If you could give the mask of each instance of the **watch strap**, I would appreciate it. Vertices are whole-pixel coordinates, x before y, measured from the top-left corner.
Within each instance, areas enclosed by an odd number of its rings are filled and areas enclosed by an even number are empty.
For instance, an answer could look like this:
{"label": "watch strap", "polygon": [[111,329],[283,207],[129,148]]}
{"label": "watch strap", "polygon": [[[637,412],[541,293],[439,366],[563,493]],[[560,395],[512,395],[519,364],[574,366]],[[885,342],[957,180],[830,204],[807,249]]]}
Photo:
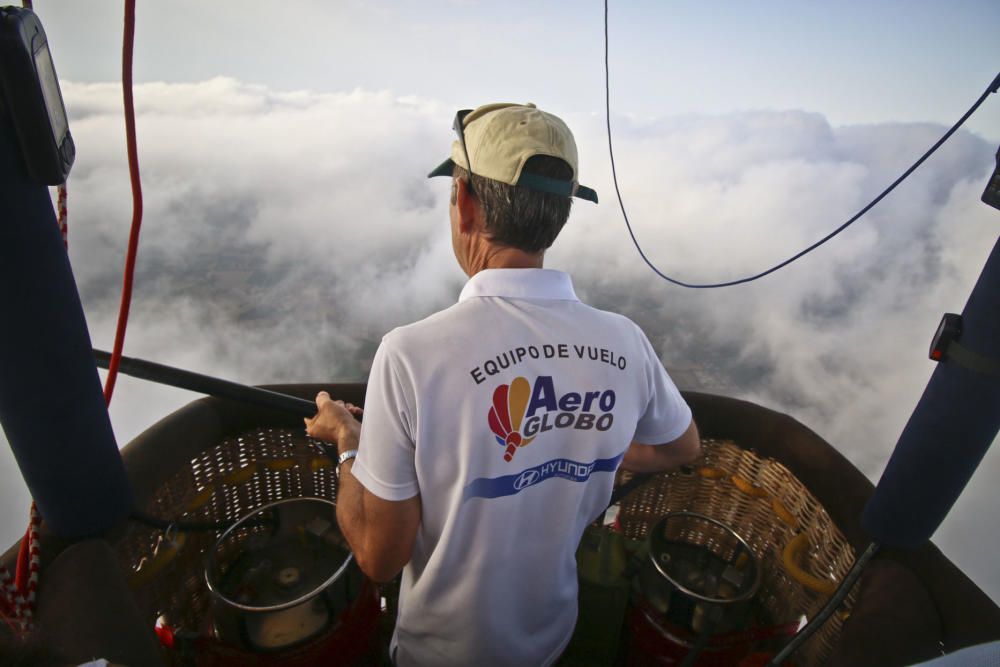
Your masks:
{"label": "watch strap", "polygon": [[336,468],[337,477],[339,478],[340,474],[341,466],[346,462],[356,457],[358,453],[358,449],[352,449],[344,452],[339,455]]}

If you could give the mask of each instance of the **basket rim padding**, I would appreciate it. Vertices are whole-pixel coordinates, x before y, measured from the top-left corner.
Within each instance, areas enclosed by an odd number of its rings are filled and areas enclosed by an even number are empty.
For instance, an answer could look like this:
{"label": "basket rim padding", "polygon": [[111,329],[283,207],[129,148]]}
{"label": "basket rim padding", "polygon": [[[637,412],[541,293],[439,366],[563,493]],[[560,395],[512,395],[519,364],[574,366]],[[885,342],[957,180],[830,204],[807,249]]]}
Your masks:
{"label": "basket rim padding", "polygon": [[[731,440],[763,457],[777,459],[814,494],[856,552],[869,542],[860,524],[861,511],[873,492],[873,485],[843,456],[811,430],[789,416],[746,401],[696,392],[682,392],[691,406],[704,438]],[[278,426],[302,429],[301,420],[295,417],[214,397],[195,400],[148,428],[121,451],[139,508],[148,506],[158,489],[180,469],[188,466],[196,456],[225,439],[261,426]],[[940,615],[946,652],[1000,638],[1000,608],[934,546],[929,542],[913,551],[884,551],[878,558],[890,559],[912,571],[929,594]],[[270,385],[266,388],[311,400],[320,389],[354,404],[363,404],[365,383],[312,384]],[[10,566],[16,557],[17,543],[0,560]],[[42,550],[46,560],[54,558],[58,549]]]}

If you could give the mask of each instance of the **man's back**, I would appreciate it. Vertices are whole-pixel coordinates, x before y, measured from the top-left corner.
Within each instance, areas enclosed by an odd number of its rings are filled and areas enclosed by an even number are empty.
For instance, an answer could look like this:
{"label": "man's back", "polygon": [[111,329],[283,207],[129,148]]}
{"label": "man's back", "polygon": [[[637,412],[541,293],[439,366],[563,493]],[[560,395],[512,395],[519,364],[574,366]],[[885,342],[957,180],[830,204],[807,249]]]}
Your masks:
{"label": "man's back", "polygon": [[601,514],[610,495],[615,470],[631,440],[657,445],[678,438],[690,424],[690,412],[664,372],[643,333],[626,318],[596,310],[577,301],[567,275],[540,269],[483,270],[469,282],[458,305],[385,336],[371,373],[360,454],[352,472],[365,487],[386,500],[402,500],[420,493],[421,520],[411,560],[404,571],[395,645],[398,664],[457,664],[535,665],[553,663],[570,639],[576,616],[576,577],[574,553],[585,525]]}
{"label": "man's back", "polygon": [[585,526],[603,512],[619,463],[634,471],[662,471],[692,460],[699,453],[698,435],[690,413],[641,331],[624,317],[596,311],[578,302],[567,274],[542,269],[544,256],[567,221],[573,198],[597,202],[597,192],[579,183],[576,143],[563,120],[530,104],[495,103],[456,113],[451,155],[428,175],[452,178],[448,212],[454,256],[469,279],[458,305],[386,336],[375,357],[368,385],[364,424],[360,429],[348,406],[320,391],[316,417],[306,420],[308,434],[336,443],[338,454],[337,520],[362,570],[378,582],[404,571],[394,648],[399,665],[540,665],[553,663],[570,638],[576,615],[575,549]]}

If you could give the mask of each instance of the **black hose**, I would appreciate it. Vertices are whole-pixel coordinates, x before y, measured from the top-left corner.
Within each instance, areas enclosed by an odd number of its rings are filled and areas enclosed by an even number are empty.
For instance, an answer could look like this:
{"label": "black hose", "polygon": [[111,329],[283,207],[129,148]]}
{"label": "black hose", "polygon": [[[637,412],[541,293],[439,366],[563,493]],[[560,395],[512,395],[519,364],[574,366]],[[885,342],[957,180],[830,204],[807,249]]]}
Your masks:
{"label": "black hose", "polygon": [[[236,524],[238,520],[212,522],[208,521],[172,520],[152,516],[134,509],[128,518],[155,529],[164,531],[172,529],[182,532],[211,532],[216,531],[221,532]],[[257,519],[258,520],[246,523],[246,527],[269,526],[278,525],[276,520]]]}
{"label": "black hose", "polygon": [[803,627],[767,665],[767,667],[777,667],[815,633],[833,614],[850,592],[867,563],[879,551],[879,544],[873,541],[858,558],[836,591],[820,612]]}
{"label": "black hose", "polygon": [[712,635],[715,625],[714,623],[705,623],[705,625],[699,634],[695,643],[678,667],[692,667],[698,657],[704,649]]}
{"label": "black hose", "polygon": [[134,509],[129,518],[152,528],[160,530],[167,530],[172,528],[181,531],[205,532],[216,531],[222,531],[228,528],[236,522],[234,521],[210,522],[188,521],[184,521],[164,519],[140,512]]}

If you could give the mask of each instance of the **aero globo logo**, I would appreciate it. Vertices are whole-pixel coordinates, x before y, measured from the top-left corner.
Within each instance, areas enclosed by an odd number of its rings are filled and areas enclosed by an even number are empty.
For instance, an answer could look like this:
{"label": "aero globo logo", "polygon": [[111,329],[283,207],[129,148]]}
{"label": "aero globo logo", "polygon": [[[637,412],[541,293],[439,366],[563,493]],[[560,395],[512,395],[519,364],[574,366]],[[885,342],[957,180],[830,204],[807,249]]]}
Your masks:
{"label": "aero globo logo", "polygon": [[500,445],[506,448],[504,459],[510,461],[517,448],[528,445],[533,441],[534,437],[523,438],[520,432],[522,423],[531,394],[531,388],[527,380],[522,377],[516,377],[510,385],[502,384],[495,389],[493,396],[493,405],[490,410],[488,416],[489,425]]}
{"label": "aero globo logo", "polygon": [[[568,392],[560,396],[556,392],[552,376],[538,376],[533,385],[524,377],[517,377],[509,385],[501,384],[494,390],[493,403],[488,414],[488,423],[498,443],[505,448],[504,461],[511,461],[518,447],[529,445],[540,433],[553,429],[572,428],[580,430],[590,430],[607,431],[612,426],[614,418],[612,412],[616,398],[613,390],[578,392]],[[517,479],[521,487],[530,485],[535,480]]]}

